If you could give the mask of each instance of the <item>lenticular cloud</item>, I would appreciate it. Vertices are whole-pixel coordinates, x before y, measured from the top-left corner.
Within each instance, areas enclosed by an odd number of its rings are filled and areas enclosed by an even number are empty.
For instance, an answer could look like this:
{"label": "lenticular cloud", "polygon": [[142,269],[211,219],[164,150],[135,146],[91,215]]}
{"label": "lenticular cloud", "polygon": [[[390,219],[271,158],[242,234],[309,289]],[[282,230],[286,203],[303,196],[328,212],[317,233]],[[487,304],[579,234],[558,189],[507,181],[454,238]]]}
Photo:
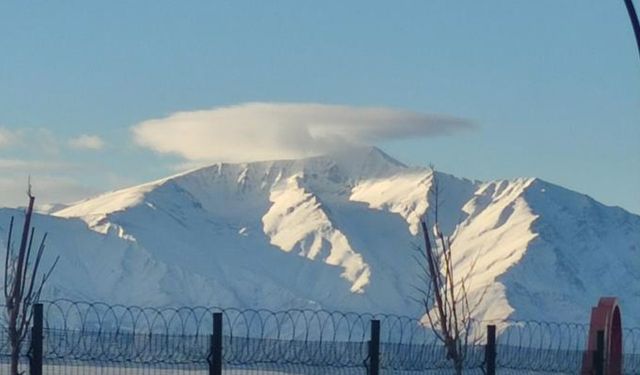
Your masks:
{"label": "lenticular cloud", "polygon": [[279,103],[249,103],[206,110],[175,113],[167,117],[145,121],[136,125],[132,129],[136,143],[161,153],[177,154],[190,161],[216,161],[237,162],[297,158],[322,154],[354,146],[367,145],[386,140],[447,135],[470,128],[470,123],[462,119],[447,116],[427,114],[381,107],[354,107],[335,105]]}

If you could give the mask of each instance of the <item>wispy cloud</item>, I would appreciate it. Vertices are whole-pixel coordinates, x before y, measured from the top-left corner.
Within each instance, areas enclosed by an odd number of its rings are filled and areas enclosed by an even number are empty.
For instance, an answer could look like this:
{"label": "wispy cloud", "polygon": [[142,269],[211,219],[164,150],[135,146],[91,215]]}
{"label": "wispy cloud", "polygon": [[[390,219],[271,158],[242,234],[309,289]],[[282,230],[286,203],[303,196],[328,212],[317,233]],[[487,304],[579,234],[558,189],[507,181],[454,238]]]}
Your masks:
{"label": "wispy cloud", "polygon": [[54,133],[45,128],[22,128],[16,129],[14,128],[0,127],[0,148],[30,151],[40,153],[45,153],[50,155],[54,155],[60,153],[60,142]]}
{"label": "wispy cloud", "polygon": [[[37,197],[36,204],[41,205],[46,203],[63,202],[67,203],[76,201],[98,193],[96,189],[87,186],[79,182],[75,178],[48,176],[31,177],[33,193]],[[28,181],[25,175],[20,178],[14,176],[10,178],[0,177],[0,189],[3,193],[0,197],[0,207],[11,207],[22,206],[27,203],[27,198],[26,194]]]}
{"label": "wispy cloud", "polygon": [[43,172],[67,171],[76,168],[77,166],[71,163],[60,161],[34,160],[10,159],[0,158],[0,171],[5,172],[24,172],[26,173]]}
{"label": "wispy cloud", "polygon": [[95,160],[80,158],[76,154],[68,152],[72,149],[84,151],[100,150],[105,147],[105,142],[97,135],[85,135],[69,138],[42,127],[0,127],[0,207],[24,205],[27,180],[31,180],[38,204],[55,203],[67,203],[84,198],[115,186],[118,176]]}
{"label": "wispy cloud", "polygon": [[15,136],[14,132],[9,129],[1,127],[0,128],[0,149],[5,148],[9,146],[14,142],[15,142]]}
{"label": "wispy cloud", "polygon": [[355,145],[371,144],[387,140],[448,135],[472,128],[471,124],[463,119],[441,115],[427,114],[382,107],[357,107],[317,104],[271,103],[248,103],[239,105],[208,110],[175,113],[165,118],[148,120],[133,126],[132,131],[136,143],[161,153],[176,154],[190,161],[246,161],[293,158],[316,155]]}
{"label": "wispy cloud", "polygon": [[0,158],[0,207],[14,207],[24,205],[26,201],[26,191],[28,182],[31,181],[37,200],[38,205],[49,203],[67,203],[85,198],[98,192],[95,188],[90,187],[81,177],[87,176],[87,171],[91,174],[91,168],[87,165],[73,163],[61,160],[29,160],[13,158]]}
{"label": "wispy cloud", "polygon": [[27,149],[37,150],[39,152],[45,152],[49,154],[55,154],[60,153],[61,149],[68,147],[72,149],[85,150],[102,150],[105,146],[105,141],[98,135],[83,134],[65,140],[65,138],[55,134],[46,128],[21,128],[15,129],[4,127],[0,127],[0,148]]}
{"label": "wispy cloud", "polygon": [[85,150],[102,150],[104,147],[104,142],[99,136],[93,135],[88,135],[84,134],[74,138],[71,138],[68,142],[69,147],[76,149]]}

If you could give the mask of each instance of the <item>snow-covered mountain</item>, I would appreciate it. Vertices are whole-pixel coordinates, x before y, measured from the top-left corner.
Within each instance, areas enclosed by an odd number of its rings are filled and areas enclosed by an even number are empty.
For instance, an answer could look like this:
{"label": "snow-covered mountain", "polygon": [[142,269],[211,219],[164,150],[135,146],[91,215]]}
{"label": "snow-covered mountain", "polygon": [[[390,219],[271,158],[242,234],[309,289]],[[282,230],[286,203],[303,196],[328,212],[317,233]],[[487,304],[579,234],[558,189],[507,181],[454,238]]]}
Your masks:
{"label": "snow-covered mountain", "polygon": [[[430,190],[435,176],[430,169],[405,166],[374,147],[325,156],[296,160],[214,165],[131,188],[105,194],[36,216],[33,222],[39,232],[49,231],[47,258],[62,257],[46,292],[48,296],[141,305],[212,305],[279,309],[297,307],[396,313],[417,316],[421,311],[414,288],[419,282],[419,267],[414,258],[413,244],[419,244],[418,226],[421,216],[430,214]],[[472,181],[437,172],[441,203],[439,213],[442,228],[454,238],[452,252],[457,273],[463,275],[474,269],[470,280],[472,300],[487,291],[477,311],[477,318],[507,318],[586,322],[591,308],[603,294],[621,297],[625,324],[640,325],[640,317],[629,312],[640,311],[640,217],[624,210],[600,204],[589,197],[534,178],[483,182]],[[0,242],[4,247],[10,215],[22,215],[16,210],[0,208]]]}

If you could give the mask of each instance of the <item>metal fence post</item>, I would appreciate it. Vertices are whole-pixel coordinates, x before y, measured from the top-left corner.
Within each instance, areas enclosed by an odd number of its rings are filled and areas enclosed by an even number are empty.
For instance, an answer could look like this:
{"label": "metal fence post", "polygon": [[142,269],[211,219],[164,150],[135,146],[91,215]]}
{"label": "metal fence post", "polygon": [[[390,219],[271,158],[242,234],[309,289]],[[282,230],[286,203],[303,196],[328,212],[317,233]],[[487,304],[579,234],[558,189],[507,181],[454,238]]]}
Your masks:
{"label": "metal fence post", "polygon": [[495,375],[496,371],[496,325],[487,325],[487,341],[485,349],[485,357],[486,375]]}
{"label": "metal fence post", "polygon": [[43,371],[43,305],[39,303],[33,305],[33,325],[31,329],[31,349],[30,372],[31,375],[42,375]]}
{"label": "metal fence post", "polygon": [[369,342],[369,375],[379,375],[380,361],[380,320],[371,320],[371,338]]}
{"label": "metal fence post", "polygon": [[222,353],[222,312],[217,312],[213,314],[213,331],[211,337],[211,346],[210,348],[211,352],[209,366],[209,375],[222,375],[222,360],[223,362]]}
{"label": "metal fence post", "polygon": [[604,375],[604,367],[605,369],[604,363],[605,359],[604,350],[604,331],[600,329],[597,333],[596,350],[594,354],[594,365],[595,375]]}

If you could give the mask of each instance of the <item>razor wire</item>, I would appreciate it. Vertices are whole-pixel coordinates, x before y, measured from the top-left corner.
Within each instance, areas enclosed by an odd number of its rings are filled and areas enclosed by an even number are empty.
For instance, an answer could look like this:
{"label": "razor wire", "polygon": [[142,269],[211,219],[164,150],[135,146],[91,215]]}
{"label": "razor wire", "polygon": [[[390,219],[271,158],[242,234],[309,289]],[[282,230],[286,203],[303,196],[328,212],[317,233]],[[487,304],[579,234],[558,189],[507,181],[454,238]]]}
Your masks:
{"label": "razor wire", "polygon": [[[367,365],[370,322],[375,319],[381,323],[380,366],[388,373],[407,373],[451,369],[451,364],[444,347],[427,324],[419,319],[407,316],[301,309],[274,311],[263,309],[246,309],[211,307],[168,307],[158,308],[63,300],[44,301],[44,356],[47,363],[122,366],[152,366],[160,368],[175,366],[203,369],[208,365],[213,313],[221,313],[223,317],[223,360],[226,366],[237,368],[265,367],[272,368],[363,368]],[[484,364],[484,347],[487,323],[498,327],[496,367],[505,371],[580,373],[589,328],[588,324],[530,321],[502,320],[487,322],[473,322],[469,331],[469,344],[466,348],[465,369],[481,369]],[[640,374],[640,328],[627,328],[623,330],[624,352],[624,374]],[[0,341],[0,357],[10,352],[5,333]]]}

